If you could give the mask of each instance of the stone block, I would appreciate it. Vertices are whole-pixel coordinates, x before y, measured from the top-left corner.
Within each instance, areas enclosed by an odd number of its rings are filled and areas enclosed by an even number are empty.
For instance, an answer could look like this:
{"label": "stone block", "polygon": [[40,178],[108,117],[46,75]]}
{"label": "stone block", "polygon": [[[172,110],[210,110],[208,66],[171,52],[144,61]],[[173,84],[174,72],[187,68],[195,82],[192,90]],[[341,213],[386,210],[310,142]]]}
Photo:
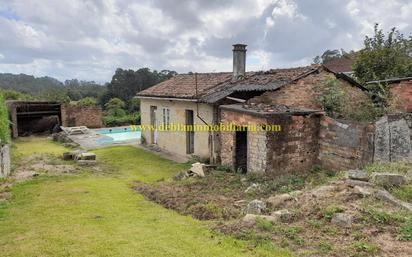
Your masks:
{"label": "stone block", "polygon": [[368,181],[369,181],[369,177],[368,173],[365,172],[360,170],[349,170],[347,173],[348,177],[353,180]]}
{"label": "stone block", "polygon": [[279,194],[281,195],[277,195],[269,197],[266,201],[267,205],[272,208],[278,208],[278,207],[283,205],[285,202],[295,199],[289,194]]}
{"label": "stone block", "polygon": [[340,227],[346,228],[350,228],[352,225],[352,221],[353,219],[351,215],[343,213],[335,213],[332,218],[331,223]]}
{"label": "stone block", "polygon": [[402,175],[398,174],[384,173],[373,173],[372,176],[372,180],[374,184],[382,186],[389,187],[393,186],[398,187],[406,183],[406,177]]}
{"label": "stone block", "polygon": [[244,214],[261,214],[266,208],[266,203],[260,200],[254,199],[256,200],[251,201],[247,206],[244,212],[246,213]]}
{"label": "stone block", "polygon": [[76,155],[75,156],[75,160],[96,160],[96,155],[93,153],[86,152],[84,153],[80,153]]}

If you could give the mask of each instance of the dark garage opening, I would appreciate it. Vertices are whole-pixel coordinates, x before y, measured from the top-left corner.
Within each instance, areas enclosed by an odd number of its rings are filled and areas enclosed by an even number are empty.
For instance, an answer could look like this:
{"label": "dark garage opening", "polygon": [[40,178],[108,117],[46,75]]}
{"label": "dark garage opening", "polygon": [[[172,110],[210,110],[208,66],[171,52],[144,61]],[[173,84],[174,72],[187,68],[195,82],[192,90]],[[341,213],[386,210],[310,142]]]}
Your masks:
{"label": "dark garage opening", "polygon": [[62,117],[61,112],[61,104],[56,102],[48,102],[26,101],[7,101],[6,103],[8,107],[11,118],[12,126],[12,136],[15,138],[19,136],[28,136],[34,134],[39,134],[52,133],[53,131],[58,129],[61,124]]}
{"label": "dark garage opening", "polygon": [[237,171],[241,171],[242,173],[246,173],[247,171],[247,130],[243,131],[237,131],[235,135],[236,144],[235,147],[235,168]]}

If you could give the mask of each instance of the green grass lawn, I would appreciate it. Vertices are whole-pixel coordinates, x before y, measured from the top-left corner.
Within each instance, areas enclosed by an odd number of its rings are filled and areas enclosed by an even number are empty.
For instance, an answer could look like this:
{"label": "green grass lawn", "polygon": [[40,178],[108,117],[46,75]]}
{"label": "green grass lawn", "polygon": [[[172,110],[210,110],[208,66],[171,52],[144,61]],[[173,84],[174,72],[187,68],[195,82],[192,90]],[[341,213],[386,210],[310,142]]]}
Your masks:
{"label": "green grass lawn", "polygon": [[[166,160],[140,149],[128,146],[121,146],[96,150],[99,159],[113,166],[114,173],[103,175],[79,175],[51,177],[41,176],[30,181],[14,185],[12,189],[13,196],[10,202],[0,204],[0,256],[163,256],[289,256],[288,252],[278,249],[268,242],[252,249],[249,242],[236,240],[226,236],[212,234],[206,224],[149,202],[130,188],[130,183],[134,180],[150,182],[169,177],[187,166]],[[18,140],[13,148],[19,158],[36,153],[62,154],[66,149],[45,139]]]}

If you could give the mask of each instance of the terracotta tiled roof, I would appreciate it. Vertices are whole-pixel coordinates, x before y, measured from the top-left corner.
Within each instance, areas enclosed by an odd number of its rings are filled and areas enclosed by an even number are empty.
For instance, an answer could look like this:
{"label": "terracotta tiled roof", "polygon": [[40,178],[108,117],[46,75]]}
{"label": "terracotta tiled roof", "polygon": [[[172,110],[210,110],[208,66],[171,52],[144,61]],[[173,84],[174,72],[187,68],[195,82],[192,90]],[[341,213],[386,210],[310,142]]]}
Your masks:
{"label": "terracotta tiled roof", "polygon": [[310,66],[284,69],[272,69],[267,71],[253,72],[248,72],[243,79],[233,82],[231,72],[223,73],[201,73],[197,74],[197,95],[196,92],[196,74],[181,74],[161,83],[151,87],[139,93],[138,96],[174,98],[200,99],[200,101],[208,103],[214,103],[235,92],[246,91],[264,91],[275,90],[283,86],[294,82],[322,68],[320,65],[312,65]]}
{"label": "terracotta tiled roof", "polygon": [[225,73],[198,73],[197,75],[193,74],[179,74],[168,80],[158,84],[138,93],[137,96],[169,97],[174,98],[187,98],[196,99],[196,76],[197,78],[197,96],[200,97],[213,88],[222,83],[231,80],[232,76],[232,72],[227,72]]}
{"label": "terracotta tiled roof", "polygon": [[221,99],[234,92],[247,91],[264,91],[275,90],[283,86],[301,78],[320,69],[320,65],[311,65],[313,66],[300,67],[296,68],[280,69],[272,69],[268,71],[264,71],[252,73],[248,73],[244,79],[235,82],[229,81],[221,84],[208,91],[208,93],[200,99],[205,102],[212,103],[217,101]]}
{"label": "terracotta tiled roof", "polygon": [[350,58],[343,57],[341,58],[333,59],[325,64],[324,65],[327,69],[334,73],[339,73],[352,72],[353,70],[352,65],[353,67],[354,61],[354,60]]}

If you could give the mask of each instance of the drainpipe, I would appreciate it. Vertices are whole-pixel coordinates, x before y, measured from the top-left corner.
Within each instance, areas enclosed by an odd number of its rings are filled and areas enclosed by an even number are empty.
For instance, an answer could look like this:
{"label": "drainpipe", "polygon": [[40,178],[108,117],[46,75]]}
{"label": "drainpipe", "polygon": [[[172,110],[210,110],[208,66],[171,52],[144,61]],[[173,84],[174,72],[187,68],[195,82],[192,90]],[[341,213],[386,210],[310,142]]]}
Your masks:
{"label": "drainpipe", "polygon": [[197,74],[196,72],[195,74],[195,83],[196,97],[197,101],[196,102],[196,117],[200,119],[204,124],[209,126],[209,124],[200,116],[199,111],[199,104],[198,91]]}
{"label": "drainpipe", "polygon": [[[196,97],[197,101],[196,102],[196,117],[200,119],[203,123],[209,127],[209,124],[200,116],[199,111],[199,103],[198,92],[197,73],[195,73],[195,83]],[[210,130],[208,132],[209,149],[209,162],[212,162],[213,158],[213,150],[214,148],[213,137]]]}

